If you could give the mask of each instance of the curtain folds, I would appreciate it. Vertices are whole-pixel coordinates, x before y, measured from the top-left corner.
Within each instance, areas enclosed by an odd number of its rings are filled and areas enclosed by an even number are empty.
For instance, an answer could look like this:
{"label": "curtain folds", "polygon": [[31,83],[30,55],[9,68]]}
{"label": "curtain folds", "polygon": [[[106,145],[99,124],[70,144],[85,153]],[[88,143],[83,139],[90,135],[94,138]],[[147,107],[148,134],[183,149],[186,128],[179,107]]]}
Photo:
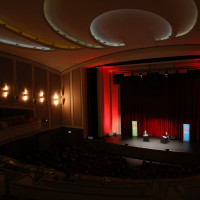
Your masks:
{"label": "curtain folds", "polygon": [[183,135],[183,124],[190,124],[191,130],[191,140],[196,141],[200,140],[200,79],[193,79],[187,74],[170,75],[167,79],[158,74],[152,77],[147,76],[142,79],[135,77],[125,77],[123,82],[121,85],[121,104],[122,126],[122,135],[131,135],[131,121],[138,121],[138,134],[141,135],[145,129],[151,136],[158,137],[162,136],[166,131],[177,139],[182,139]]}

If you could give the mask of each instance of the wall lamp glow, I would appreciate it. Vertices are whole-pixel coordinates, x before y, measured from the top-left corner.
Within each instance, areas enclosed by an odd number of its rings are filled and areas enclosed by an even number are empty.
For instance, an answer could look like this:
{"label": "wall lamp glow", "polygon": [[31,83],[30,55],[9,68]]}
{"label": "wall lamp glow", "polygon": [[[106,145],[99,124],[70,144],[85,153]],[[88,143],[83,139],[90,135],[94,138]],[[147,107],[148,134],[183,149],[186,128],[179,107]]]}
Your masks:
{"label": "wall lamp glow", "polygon": [[28,90],[26,89],[24,89],[23,96],[23,100],[26,101],[28,100]]}
{"label": "wall lamp glow", "polygon": [[42,90],[39,95],[40,97],[40,102],[43,103],[44,101],[44,92]]}
{"label": "wall lamp glow", "polygon": [[8,95],[8,91],[9,89],[7,85],[5,85],[5,87],[3,89],[3,97],[5,97],[5,99]]}
{"label": "wall lamp glow", "polygon": [[59,101],[58,100],[58,95],[56,93],[54,96],[54,104],[57,105],[58,105]]}

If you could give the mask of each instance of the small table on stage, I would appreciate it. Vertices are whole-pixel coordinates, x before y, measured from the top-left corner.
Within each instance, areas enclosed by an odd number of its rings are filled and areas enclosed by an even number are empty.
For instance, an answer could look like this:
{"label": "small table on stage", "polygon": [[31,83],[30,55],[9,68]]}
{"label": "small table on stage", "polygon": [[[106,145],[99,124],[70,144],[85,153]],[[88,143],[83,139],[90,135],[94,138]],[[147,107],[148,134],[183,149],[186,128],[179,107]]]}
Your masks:
{"label": "small table on stage", "polygon": [[148,142],[149,140],[149,135],[143,135],[143,140],[144,142]]}
{"label": "small table on stage", "polygon": [[169,137],[165,136],[163,136],[160,138],[160,142],[165,144],[169,142]]}

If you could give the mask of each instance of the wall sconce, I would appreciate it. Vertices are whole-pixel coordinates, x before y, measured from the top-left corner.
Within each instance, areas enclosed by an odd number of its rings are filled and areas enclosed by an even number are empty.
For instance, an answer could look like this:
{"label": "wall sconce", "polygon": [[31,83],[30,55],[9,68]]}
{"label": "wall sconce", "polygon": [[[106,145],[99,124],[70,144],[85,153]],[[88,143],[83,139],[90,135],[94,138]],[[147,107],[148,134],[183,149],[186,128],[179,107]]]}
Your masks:
{"label": "wall sconce", "polygon": [[24,89],[23,96],[23,100],[26,101],[28,100],[28,93],[27,89]]}
{"label": "wall sconce", "polygon": [[39,95],[40,97],[40,102],[43,103],[44,101],[44,92],[42,90]]}
{"label": "wall sconce", "polygon": [[33,103],[36,104],[37,100],[35,99],[33,99]]}
{"label": "wall sconce", "polygon": [[61,90],[61,100],[63,106],[65,102],[64,91],[64,85],[63,88]]}
{"label": "wall sconce", "polygon": [[54,96],[54,104],[57,105],[58,105],[58,101],[59,103],[58,99],[58,95],[56,93]]}
{"label": "wall sconce", "polygon": [[8,95],[8,86],[6,84],[5,87],[3,89],[3,97],[5,97],[5,99]]}
{"label": "wall sconce", "polygon": [[65,99],[66,98],[62,97],[62,102],[63,106],[65,103]]}

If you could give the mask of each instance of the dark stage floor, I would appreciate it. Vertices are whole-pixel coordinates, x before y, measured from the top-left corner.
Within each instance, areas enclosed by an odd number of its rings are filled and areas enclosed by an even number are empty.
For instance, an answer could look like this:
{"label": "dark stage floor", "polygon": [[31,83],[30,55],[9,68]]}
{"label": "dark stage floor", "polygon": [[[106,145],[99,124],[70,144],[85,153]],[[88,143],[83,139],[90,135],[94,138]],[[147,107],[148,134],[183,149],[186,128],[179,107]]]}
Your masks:
{"label": "dark stage floor", "polygon": [[142,136],[136,137],[131,137],[115,136],[111,136],[113,137],[108,137],[104,138],[106,141],[112,143],[125,145],[126,144],[129,146],[138,147],[148,149],[162,150],[166,151],[166,149],[169,149],[169,151],[178,152],[196,152],[200,153],[200,142],[184,142],[180,140],[170,140],[168,143],[164,144],[160,142],[160,138],[152,137],[149,138],[149,142],[144,142]]}

